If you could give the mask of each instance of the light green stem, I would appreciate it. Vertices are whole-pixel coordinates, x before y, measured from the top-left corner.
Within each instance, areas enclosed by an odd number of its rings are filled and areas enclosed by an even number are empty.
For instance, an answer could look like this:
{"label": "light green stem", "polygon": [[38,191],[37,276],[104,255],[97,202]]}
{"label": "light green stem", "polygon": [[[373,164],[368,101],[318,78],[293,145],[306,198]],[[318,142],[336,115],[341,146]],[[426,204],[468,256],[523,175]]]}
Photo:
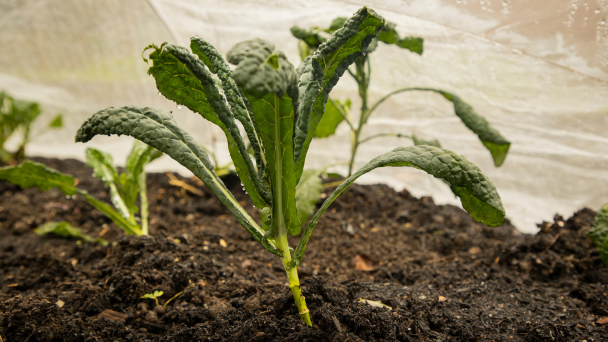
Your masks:
{"label": "light green stem", "polygon": [[148,200],[147,193],[146,178],[147,180],[146,174],[143,170],[138,178],[140,198],[141,222],[141,229],[142,235],[148,235]]}
{"label": "light green stem", "polygon": [[368,98],[368,90],[370,78],[370,75],[366,75],[365,66],[365,62],[369,63],[368,57],[360,57],[355,61],[356,71],[356,79],[358,79],[359,95],[361,99],[361,110],[358,128],[351,132],[351,158],[349,164],[348,178],[352,175],[356,155],[360,142],[359,142],[362,129],[367,120],[368,112],[367,102]]}
{"label": "light green stem", "polygon": [[275,94],[275,170],[276,174],[274,187],[273,230],[275,240],[277,244],[277,249],[283,252],[282,262],[286,271],[289,283],[289,287],[292,293],[296,305],[301,318],[307,325],[312,326],[308,308],[306,307],[305,298],[301,294],[299,279],[297,271],[297,267],[291,267],[291,255],[287,239],[287,230],[285,224],[283,213],[282,192],[282,156],[279,143],[280,139],[280,98]]}

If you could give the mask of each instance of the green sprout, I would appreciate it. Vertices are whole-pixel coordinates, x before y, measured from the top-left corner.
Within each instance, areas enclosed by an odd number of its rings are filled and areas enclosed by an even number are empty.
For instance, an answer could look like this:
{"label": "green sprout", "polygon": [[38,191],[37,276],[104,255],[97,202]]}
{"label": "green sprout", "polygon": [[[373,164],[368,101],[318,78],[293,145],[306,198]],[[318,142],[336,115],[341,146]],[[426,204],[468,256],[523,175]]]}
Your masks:
{"label": "green sprout", "polygon": [[159,301],[158,303],[158,298],[162,296],[165,293],[162,291],[154,291],[154,293],[152,293],[146,294],[139,298],[146,299],[154,299],[156,302],[156,306],[160,306]]}
{"label": "green sprout", "polygon": [[[501,225],[505,220],[505,212],[499,195],[491,181],[473,164],[454,152],[428,145],[400,147],[373,159],[347,179],[328,197],[303,230],[296,206],[296,186],[305,179],[303,171],[307,153],[318,124],[323,117],[330,92],[351,64],[366,54],[368,47],[385,25],[386,20],[365,6],[343,23],[339,29],[296,69],[272,43],[262,39],[255,39],[239,43],[227,52],[227,62],[210,43],[198,37],[191,38],[191,50],[173,44],[149,45],[144,51],[153,50],[145,61],[151,60],[152,65],[147,72],[155,78],[158,91],[167,98],[190,109],[221,128],[227,139],[231,158],[244,189],[254,204],[262,213],[263,221],[259,223],[242,207],[215,172],[215,168],[206,151],[185,131],[179,127],[170,112],[146,107],[127,106],[118,108],[112,107],[99,111],[83,123],[76,135],[76,142],[88,142],[97,135],[129,135],[163,152],[187,168],[203,181],[242,226],[268,251],[281,259],[300,318],[308,325],[312,323],[305,299],[301,292],[297,268],[302,261],[306,246],[318,221],[334,200],[361,175],[380,167],[415,167],[447,182],[474,219],[491,226]],[[301,238],[295,250],[289,246],[287,236],[301,234]],[[239,127],[244,129],[248,142],[254,153],[252,161]],[[236,65],[233,71],[227,63]]]}

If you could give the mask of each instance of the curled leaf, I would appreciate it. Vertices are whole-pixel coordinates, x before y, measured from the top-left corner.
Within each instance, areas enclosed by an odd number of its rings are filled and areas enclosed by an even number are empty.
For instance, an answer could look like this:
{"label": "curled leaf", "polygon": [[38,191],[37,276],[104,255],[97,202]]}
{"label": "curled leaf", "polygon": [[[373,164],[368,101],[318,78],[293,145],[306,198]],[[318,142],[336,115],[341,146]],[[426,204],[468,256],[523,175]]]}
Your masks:
{"label": "curled leaf", "polygon": [[307,243],[319,219],[335,199],[352,183],[361,176],[379,167],[394,166],[404,166],[413,167],[424,171],[437,178],[442,179],[450,185],[452,190],[460,199],[465,210],[477,221],[490,226],[499,226],[505,222],[505,212],[499,195],[493,184],[481,171],[478,167],[456,153],[444,149],[426,145],[416,146],[400,147],[373,159],[347,179],[328,197],[307,226],[297,247],[293,261],[293,265],[298,265],[301,261]]}
{"label": "curled leaf", "polygon": [[233,71],[233,77],[239,87],[241,87],[246,94],[249,94],[259,99],[270,93],[276,94],[280,97],[296,84],[297,80],[293,65],[288,62],[286,57],[283,52],[274,50],[274,44],[259,38],[238,43],[227,52],[227,60],[238,67]]}

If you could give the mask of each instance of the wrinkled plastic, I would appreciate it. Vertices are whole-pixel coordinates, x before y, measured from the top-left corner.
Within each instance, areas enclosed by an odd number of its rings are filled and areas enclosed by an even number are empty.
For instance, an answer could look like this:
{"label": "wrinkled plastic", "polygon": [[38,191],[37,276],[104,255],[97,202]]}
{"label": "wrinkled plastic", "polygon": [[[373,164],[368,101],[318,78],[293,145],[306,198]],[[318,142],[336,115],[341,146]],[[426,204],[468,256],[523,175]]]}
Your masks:
{"label": "wrinkled plastic", "polygon": [[[170,42],[189,47],[189,37],[196,35],[212,43],[223,55],[238,41],[259,37],[272,41],[296,67],[300,60],[296,39],[291,36],[290,27],[328,26],[336,16],[349,16],[365,4],[395,24],[400,35],[424,37],[424,52],[421,56],[383,43],[372,56],[371,103],[393,90],[405,87],[434,87],[459,95],[513,143],[504,165],[496,169],[487,150],[453,113],[452,104],[440,95],[426,92],[408,92],[390,98],[375,111],[362,135],[393,132],[416,135],[424,139],[438,139],[443,146],[465,156],[481,168],[499,190],[509,219],[522,231],[536,231],[535,223],[551,219],[556,212],[565,216],[585,206],[597,209],[608,200],[608,13],[608,1],[554,1],[482,0],[443,0],[297,1],[111,0],[101,2],[30,0],[4,2],[0,7],[0,88],[17,98],[39,102],[45,111],[37,123],[40,127],[58,112],[64,113],[64,128],[37,136],[28,147],[27,154],[84,159],[85,147],[95,147],[112,154],[115,160],[125,160],[133,140],[127,137],[97,137],[86,145],[73,143],[76,129],[95,112],[111,106],[138,105],[172,110],[179,124],[219,156],[220,165],[229,160],[223,132],[158,94],[153,78],[146,74],[148,68],[140,53],[150,43]],[[386,182],[399,189],[404,187],[417,196],[432,195],[437,203],[459,203],[445,184],[411,168],[386,168],[361,177],[361,183]],[[313,140],[305,168],[313,168],[344,160],[349,147],[349,130],[343,122],[333,137]],[[403,139],[379,138],[361,147],[356,161],[357,169],[375,156],[412,142]],[[355,83],[346,74],[332,92],[332,97],[341,101],[351,98],[353,115],[357,117],[359,104]],[[148,171],[173,170],[188,172],[165,156],[149,166]],[[346,166],[331,169],[345,174]],[[18,142],[9,141],[8,149]]]}

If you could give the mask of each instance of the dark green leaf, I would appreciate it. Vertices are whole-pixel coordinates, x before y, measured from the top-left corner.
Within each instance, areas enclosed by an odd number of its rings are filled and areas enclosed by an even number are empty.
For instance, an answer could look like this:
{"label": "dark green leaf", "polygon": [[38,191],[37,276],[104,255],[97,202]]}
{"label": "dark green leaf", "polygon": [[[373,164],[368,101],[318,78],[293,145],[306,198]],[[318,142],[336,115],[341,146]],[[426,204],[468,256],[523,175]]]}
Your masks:
{"label": "dark green leaf", "polygon": [[437,178],[442,179],[450,184],[454,193],[459,197],[465,210],[476,220],[490,226],[499,226],[505,222],[505,212],[499,194],[490,180],[481,172],[479,168],[462,157],[451,151],[426,145],[397,148],[372,160],[346,180],[329,196],[309,223],[296,249],[294,260],[294,265],[300,264],[307,242],[310,237],[315,226],[322,215],[336,198],[352,183],[362,175],[378,167],[393,166],[408,166],[422,170]]}
{"label": "dark green leaf", "polygon": [[50,222],[46,224],[35,229],[34,228],[34,232],[39,235],[45,235],[50,233],[56,235],[67,238],[74,238],[82,240],[86,242],[95,242],[105,246],[109,245],[106,240],[99,238],[94,238],[88,235],[83,233],[80,229],[72,226],[69,222],[64,221],[62,222]]}
{"label": "dark green leaf", "polygon": [[323,138],[328,137],[334,134],[336,130],[338,125],[345,119],[343,114],[350,110],[351,103],[349,99],[343,104],[336,100],[329,99],[327,103],[325,108],[325,112],[321,120],[318,124],[315,134],[315,138]]}
{"label": "dark green leaf", "polygon": [[407,49],[420,55],[423,53],[423,39],[416,37],[408,37],[400,38],[400,37],[395,28],[396,24],[391,22],[387,22],[387,23],[379,34],[378,39],[383,42],[390,45],[396,45],[402,48]]}
{"label": "dark green leaf", "polygon": [[319,34],[319,32],[312,30],[303,29],[297,26],[294,26],[290,29],[293,36],[303,41],[310,47],[316,49],[320,45],[328,39]]}
{"label": "dark green leaf", "polygon": [[264,232],[238,203],[214,171],[214,167],[207,154],[189,134],[178,127],[170,113],[155,110],[151,108],[142,108],[131,106],[117,108],[110,108],[97,112],[82,125],[76,135],[76,142],[87,142],[97,134],[108,135],[129,135],[163,152],[187,168],[203,181],[207,186],[229,210],[240,224],[244,226],[253,237],[272,253],[280,256],[283,254],[272,246],[267,239],[263,237]]}
{"label": "dark green leaf", "polygon": [[423,38],[415,37],[404,37],[397,42],[396,45],[402,48],[407,49],[411,51],[420,55],[423,53]]}
{"label": "dark green leaf", "polygon": [[[285,95],[281,98],[274,94],[268,94],[262,99],[251,98],[250,100],[258,125],[258,129],[262,137],[266,152],[269,167],[268,169],[275,199],[281,199],[281,203],[275,203],[274,210],[281,211],[287,231],[293,235],[299,234],[301,228],[296,207],[295,196],[296,181],[295,176],[295,168],[293,154],[293,141],[294,111],[291,98]],[[279,215],[275,212],[273,220]]]}
{"label": "dark green leaf", "polygon": [[473,131],[479,138],[483,144],[490,152],[496,166],[501,166],[506,158],[511,143],[502,136],[497,130],[493,128],[485,118],[481,116],[468,104],[459,97],[453,94],[438,89],[428,88],[415,88],[405,88],[394,91],[385,96],[375,103],[370,110],[368,116],[383,102],[392,95],[408,91],[428,91],[435,92],[440,94],[453,103],[455,113],[469,129]]}
{"label": "dark green leaf", "polygon": [[507,155],[511,143],[502,136],[497,130],[490,126],[489,122],[485,118],[481,116],[468,104],[456,95],[444,91],[436,90],[432,90],[441,94],[447,99],[453,102],[456,115],[460,118],[467,127],[477,135],[487,149],[491,152],[494,162],[497,167],[502,165]]}
{"label": "dark green leaf", "polygon": [[306,58],[298,68],[299,80],[298,86],[300,95],[298,108],[295,138],[296,180],[299,180],[302,173],[307,152],[311,141],[315,134],[317,126],[322,118],[329,93],[349,66],[359,57],[363,56],[371,40],[377,35],[384,25],[385,20],[370,9],[364,7],[347,20],[342,28],[335,31],[329,40],[322,44],[314,55]]}
{"label": "dark green leaf", "polygon": [[154,76],[159,91],[169,99],[185,105],[191,110],[199,113],[206,119],[219,126],[224,132],[228,141],[229,152],[234,163],[236,171],[253,201],[255,206],[262,207],[272,204],[271,192],[258,175],[248,154],[233,116],[222,94],[215,84],[210,73],[196,55],[191,54],[184,48],[169,44],[164,44],[159,48],[153,45],[147,47],[155,49],[149,56],[154,65],[149,69],[149,73]]}
{"label": "dark green leaf", "polygon": [[242,95],[233,78],[231,69],[214,47],[203,39],[194,36],[191,40],[191,50],[202,60],[206,60],[211,66],[210,70],[218,75],[222,83],[222,88],[233,113],[235,118],[242,124],[247,134],[251,147],[254,152],[258,174],[263,175],[266,165],[266,161],[261,139],[256,128],[255,118],[251,110],[247,99]]}
{"label": "dark green leaf", "polygon": [[608,203],[599,210],[596,216],[594,221],[592,230],[587,233],[587,236],[592,240],[596,247],[605,266],[608,267]]}

